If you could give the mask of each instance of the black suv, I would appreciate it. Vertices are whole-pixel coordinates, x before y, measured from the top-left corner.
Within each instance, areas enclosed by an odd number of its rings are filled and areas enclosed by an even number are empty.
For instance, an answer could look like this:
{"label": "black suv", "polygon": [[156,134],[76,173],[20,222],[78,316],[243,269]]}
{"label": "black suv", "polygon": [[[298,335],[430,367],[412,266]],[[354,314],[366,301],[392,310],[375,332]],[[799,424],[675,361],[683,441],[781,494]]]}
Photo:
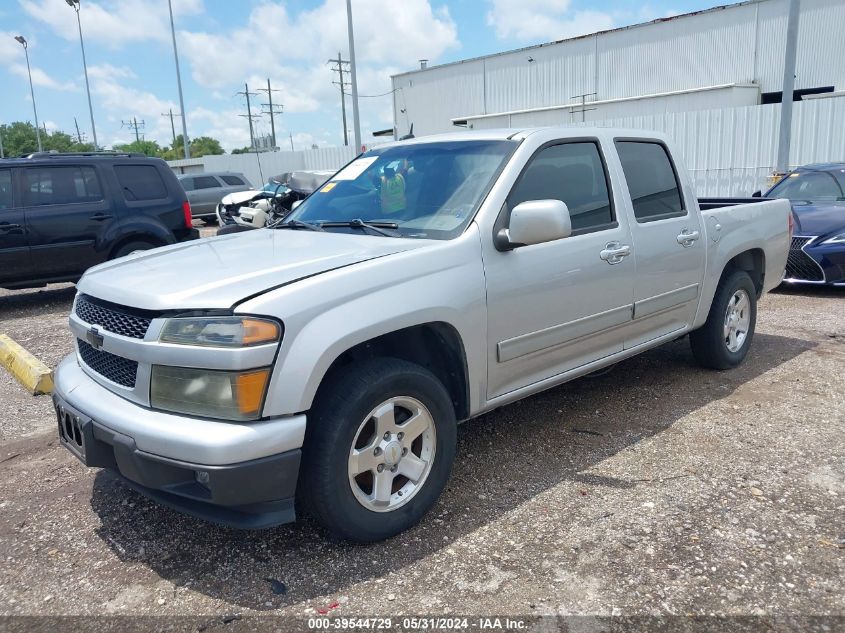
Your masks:
{"label": "black suv", "polygon": [[36,287],[48,283],[78,280],[89,267],[133,252],[198,238],[198,231],[191,225],[191,210],[185,192],[172,171],[163,160],[132,153],[98,152],[76,154],[40,152],[24,158],[0,160],[0,287],[11,288]]}

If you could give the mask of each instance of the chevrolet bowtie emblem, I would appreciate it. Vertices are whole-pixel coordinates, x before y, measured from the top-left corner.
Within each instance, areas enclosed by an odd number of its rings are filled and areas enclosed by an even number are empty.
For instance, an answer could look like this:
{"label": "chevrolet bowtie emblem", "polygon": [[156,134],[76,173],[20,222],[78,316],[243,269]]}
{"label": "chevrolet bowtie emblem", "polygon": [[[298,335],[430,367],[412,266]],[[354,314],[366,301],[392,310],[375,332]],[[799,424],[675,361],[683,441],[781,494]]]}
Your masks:
{"label": "chevrolet bowtie emblem", "polygon": [[86,333],[86,339],[89,344],[96,350],[100,350],[102,346],[105,338],[101,335],[96,327],[91,327]]}

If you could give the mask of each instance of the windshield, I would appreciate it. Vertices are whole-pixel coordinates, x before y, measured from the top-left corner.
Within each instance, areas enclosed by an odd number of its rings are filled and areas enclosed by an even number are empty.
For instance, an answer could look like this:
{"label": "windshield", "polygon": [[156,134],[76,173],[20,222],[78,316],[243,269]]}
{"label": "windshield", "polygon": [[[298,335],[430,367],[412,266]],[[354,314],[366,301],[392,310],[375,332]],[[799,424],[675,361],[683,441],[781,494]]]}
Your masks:
{"label": "windshield", "polygon": [[358,220],[368,223],[388,223],[397,227],[393,232],[405,237],[436,239],[451,239],[459,235],[471,220],[498,172],[518,144],[513,141],[483,141],[479,140],[406,144],[367,152],[350,163],[304,201],[288,218],[316,225],[335,222],[343,223]]}
{"label": "windshield", "polygon": [[777,184],[767,193],[767,197],[786,199],[797,201],[845,201],[845,169],[825,171],[796,171],[791,173]]}
{"label": "windshield", "polygon": [[270,181],[263,186],[262,191],[266,193],[276,194],[278,192],[279,195],[289,191],[288,187],[282,184],[276,182]]}

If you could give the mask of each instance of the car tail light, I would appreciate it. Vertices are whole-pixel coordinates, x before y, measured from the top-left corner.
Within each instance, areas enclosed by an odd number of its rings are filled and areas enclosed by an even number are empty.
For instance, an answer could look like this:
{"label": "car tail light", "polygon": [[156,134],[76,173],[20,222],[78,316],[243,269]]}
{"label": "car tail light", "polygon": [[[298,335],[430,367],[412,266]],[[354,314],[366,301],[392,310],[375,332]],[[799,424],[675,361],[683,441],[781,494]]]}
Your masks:
{"label": "car tail light", "polygon": [[191,207],[189,201],[185,200],[182,205],[184,216],[185,224],[186,228],[192,228],[192,214]]}

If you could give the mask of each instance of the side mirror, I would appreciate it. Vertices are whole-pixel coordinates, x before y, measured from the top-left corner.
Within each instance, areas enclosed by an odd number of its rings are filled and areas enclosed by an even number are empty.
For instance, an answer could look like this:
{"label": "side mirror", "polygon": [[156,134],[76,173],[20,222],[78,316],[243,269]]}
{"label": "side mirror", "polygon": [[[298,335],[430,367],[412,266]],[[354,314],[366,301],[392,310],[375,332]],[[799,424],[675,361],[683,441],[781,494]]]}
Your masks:
{"label": "side mirror", "polygon": [[762,192],[759,190],[751,194],[751,197],[758,198],[762,197]]}
{"label": "side mirror", "polygon": [[296,208],[302,204],[303,200],[295,200],[291,205],[291,211],[295,210]]}
{"label": "side mirror", "polygon": [[508,251],[518,247],[543,243],[565,238],[571,236],[571,217],[567,206],[562,200],[543,200],[527,201],[517,205],[511,212],[510,220],[508,228],[500,230],[495,238],[496,248],[501,251]]}

